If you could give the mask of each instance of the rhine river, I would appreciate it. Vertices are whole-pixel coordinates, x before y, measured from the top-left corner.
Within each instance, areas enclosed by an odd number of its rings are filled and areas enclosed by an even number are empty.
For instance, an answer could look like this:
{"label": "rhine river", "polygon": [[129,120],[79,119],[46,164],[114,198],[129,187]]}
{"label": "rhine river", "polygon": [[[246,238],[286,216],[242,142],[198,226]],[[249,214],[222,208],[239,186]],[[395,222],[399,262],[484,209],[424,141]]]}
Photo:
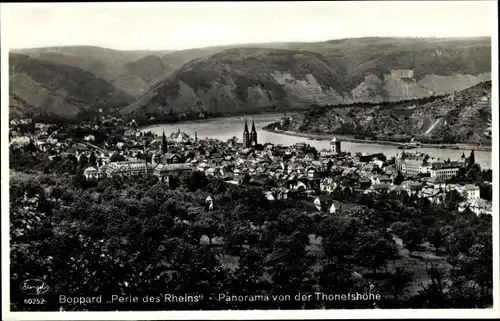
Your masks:
{"label": "rhine river", "polygon": [[[172,132],[176,132],[179,129],[194,138],[195,131],[199,138],[213,138],[226,141],[234,136],[241,140],[244,127],[244,121],[240,115],[239,117],[227,117],[185,122],[173,124],[154,125],[141,129],[144,131],[149,131],[161,135],[164,129],[167,138]],[[258,135],[258,142],[263,144],[266,143],[281,144],[285,146],[289,146],[300,142],[304,142],[313,146],[319,150],[329,148],[329,141],[310,140],[304,137],[299,137],[265,131],[261,128],[271,123],[281,120],[282,114],[254,115],[255,124]],[[402,152],[397,146],[367,143],[362,143],[348,142],[342,141],[342,150],[353,153],[384,153],[388,158]],[[436,158],[456,160],[460,158],[463,152],[468,157],[471,150],[457,150],[433,148],[417,148],[406,152],[419,151]],[[491,169],[492,153],[485,151],[475,151],[475,158],[477,163],[484,169]],[[252,117],[249,117],[248,126],[251,131],[251,121]]]}

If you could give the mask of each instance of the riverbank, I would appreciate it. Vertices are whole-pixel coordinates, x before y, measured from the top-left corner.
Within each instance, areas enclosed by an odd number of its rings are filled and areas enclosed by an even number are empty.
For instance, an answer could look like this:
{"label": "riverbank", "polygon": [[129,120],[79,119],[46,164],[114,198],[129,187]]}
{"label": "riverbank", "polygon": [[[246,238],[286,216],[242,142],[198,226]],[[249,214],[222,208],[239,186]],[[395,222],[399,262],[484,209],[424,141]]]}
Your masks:
{"label": "riverbank", "polygon": [[[492,146],[482,146],[466,144],[421,144],[422,149],[423,148],[450,149],[453,150],[470,150],[490,152],[492,151]],[[268,129],[266,126],[261,129],[267,131],[273,133],[286,135],[298,137],[302,137],[311,139],[315,140],[328,141],[332,139],[333,135],[323,135],[308,133],[304,133],[292,131],[287,131]],[[399,146],[403,144],[399,142],[389,141],[374,140],[358,139],[347,136],[337,135],[334,136],[343,141],[356,143],[373,144],[386,145]]]}

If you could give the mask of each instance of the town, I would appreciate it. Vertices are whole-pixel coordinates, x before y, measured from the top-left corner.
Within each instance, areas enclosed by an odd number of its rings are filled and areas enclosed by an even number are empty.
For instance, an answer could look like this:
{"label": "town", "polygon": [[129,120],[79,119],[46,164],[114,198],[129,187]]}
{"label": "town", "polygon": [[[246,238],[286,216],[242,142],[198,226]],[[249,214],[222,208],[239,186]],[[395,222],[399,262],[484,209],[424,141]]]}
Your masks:
{"label": "town", "polygon": [[[457,174],[474,164],[474,151],[453,160],[436,159],[420,152],[403,152],[389,159],[382,153],[371,154],[351,153],[342,150],[342,141],[333,137],[330,143],[330,149],[318,151],[304,142],[290,146],[258,143],[258,133],[253,122],[250,131],[246,119],[241,140],[235,137],[225,142],[208,138],[191,137],[180,130],[160,136],[146,130],[140,130],[133,120],[128,125],[118,118],[102,119],[97,125],[87,121],[77,126],[59,126],[52,124],[33,123],[28,119],[10,121],[10,149],[22,149],[45,155],[52,163],[71,158],[83,166],[83,176],[88,180],[98,180],[108,177],[118,176],[133,177],[139,175],[151,175],[168,183],[173,176],[183,172],[198,171],[232,184],[260,186],[267,199],[271,201],[277,199],[310,199],[318,211],[333,213],[345,204],[354,203],[362,194],[394,192],[418,196],[440,204],[447,191],[456,190],[466,199],[460,204],[459,211],[469,209],[478,215],[492,214],[491,193],[491,180],[482,182],[480,186],[474,182],[464,184],[456,181]],[[481,190],[485,186],[489,193]]]}

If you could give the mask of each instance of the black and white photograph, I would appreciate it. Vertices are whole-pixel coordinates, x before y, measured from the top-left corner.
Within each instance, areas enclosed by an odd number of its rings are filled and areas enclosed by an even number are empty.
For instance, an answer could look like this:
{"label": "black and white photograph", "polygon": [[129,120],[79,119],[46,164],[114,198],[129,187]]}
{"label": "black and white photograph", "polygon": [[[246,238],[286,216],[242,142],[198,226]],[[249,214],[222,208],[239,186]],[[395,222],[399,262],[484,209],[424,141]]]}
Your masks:
{"label": "black and white photograph", "polygon": [[138,320],[160,318],[266,318],[356,317],[383,318],[459,316],[492,317],[499,313],[498,126],[498,29],[496,1],[373,1],[267,2],[71,3],[14,3],[1,5],[2,75],[2,320]]}

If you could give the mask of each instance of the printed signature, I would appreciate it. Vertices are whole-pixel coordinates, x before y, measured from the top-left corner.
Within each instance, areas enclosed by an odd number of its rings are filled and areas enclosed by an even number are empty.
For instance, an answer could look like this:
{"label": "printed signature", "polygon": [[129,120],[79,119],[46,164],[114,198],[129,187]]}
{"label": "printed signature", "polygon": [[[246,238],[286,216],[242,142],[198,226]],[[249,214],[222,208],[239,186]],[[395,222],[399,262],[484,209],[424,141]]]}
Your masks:
{"label": "printed signature", "polygon": [[22,292],[28,295],[41,295],[47,293],[49,289],[49,286],[43,281],[39,279],[29,279],[25,280],[21,283],[20,288]]}

